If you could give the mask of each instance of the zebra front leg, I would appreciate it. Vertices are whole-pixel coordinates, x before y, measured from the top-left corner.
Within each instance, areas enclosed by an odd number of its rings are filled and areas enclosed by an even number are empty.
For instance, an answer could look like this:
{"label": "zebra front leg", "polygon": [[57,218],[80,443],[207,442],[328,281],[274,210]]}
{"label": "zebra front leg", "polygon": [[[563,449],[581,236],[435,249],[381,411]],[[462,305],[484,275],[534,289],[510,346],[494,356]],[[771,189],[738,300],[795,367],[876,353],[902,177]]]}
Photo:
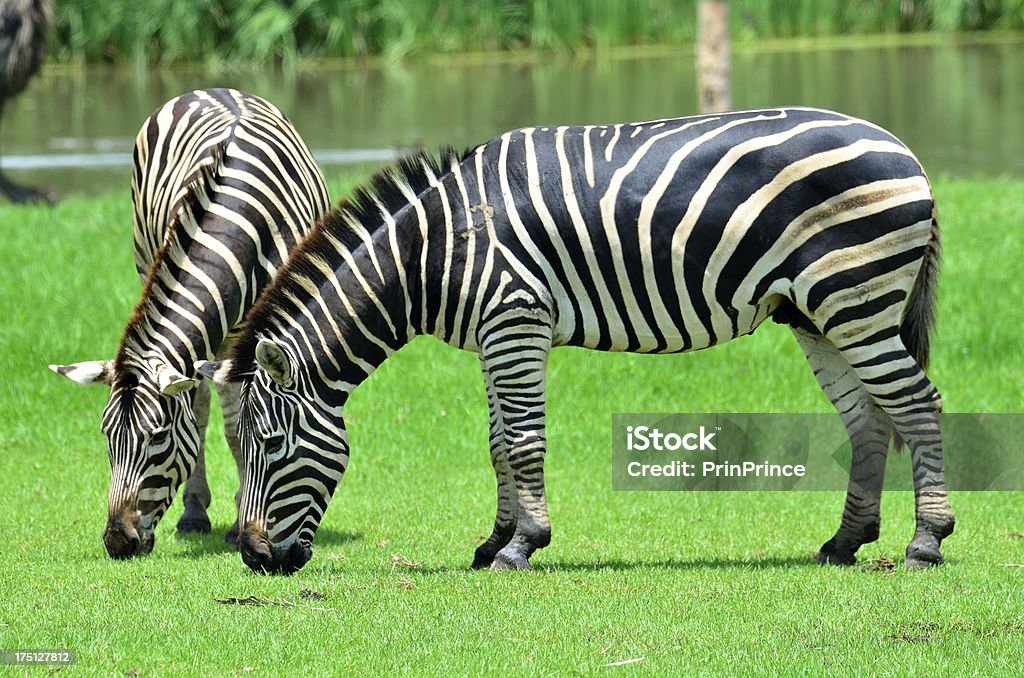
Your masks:
{"label": "zebra front leg", "polygon": [[241,482],[244,475],[243,461],[239,439],[237,425],[240,397],[240,385],[236,383],[215,384],[224,420],[224,431],[226,440],[235,462],[239,480],[239,487],[235,494],[236,518],[224,537],[226,543],[234,545],[238,544],[239,525],[237,517],[241,496]]}
{"label": "zebra front leg", "polygon": [[793,332],[803,350],[821,388],[836,408],[850,437],[852,453],[850,475],[845,504],[840,526],[834,536],[822,545],[817,557],[819,563],[825,564],[848,565],[856,563],[856,551],[863,545],[878,540],[880,524],[880,502],[887,455],[892,429],[888,418],[875,402],[849,364],[831,342],[818,333],[795,327]]}
{"label": "zebra front leg", "polygon": [[211,494],[206,476],[205,463],[205,435],[208,422],[210,405],[210,388],[203,380],[196,388],[193,406],[198,432],[198,450],[195,468],[191,475],[186,481],[183,495],[184,511],[176,526],[178,533],[198,532],[205,533],[211,532],[211,525],[207,512],[211,499]]}
{"label": "zebra front leg", "polygon": [[497,322],[503,329],[497,336],[483,343],[482,358],[485,370],[491,381],[503,430],[508,466],[514,484],[517,503],[515,529],[510,540],[494,556],[490,569],[530,569],[529,558],[534,551],[549,544],[551,533],[545,494],[543,465],[546,449],[545,426],[545,378],[547,359],[551,344],[551,331],[547,316],[530,309],[521,309],[517,324]]}
{"label": "zebra front leg", "polygon": [[942,564],[943,560],[940,550],[941,540],[953,533],[955,521],[949,502],[945,479],[940,426],[941,396],[898,337],[870,346],[860,346],[842,351],[873,398],[889,417],[896,431],[910,448],[914,480],[916,512],[916,532],[906,551],[905,565],[910,568]]}
{"label": "zebra front leg", "polygon": [[472,565],[472,569],[481,569],[491,566],[497,553],[509,543],[515,533],[518,511],[518,502],[515,483],[508,460],[508,452],[505,445],[504,430],[495,387],[481,359],[483,376],[486,386],[489,411],[489,435],[490,457],[497,479],[497,499],[496,516],[492,533],[476,550]]}

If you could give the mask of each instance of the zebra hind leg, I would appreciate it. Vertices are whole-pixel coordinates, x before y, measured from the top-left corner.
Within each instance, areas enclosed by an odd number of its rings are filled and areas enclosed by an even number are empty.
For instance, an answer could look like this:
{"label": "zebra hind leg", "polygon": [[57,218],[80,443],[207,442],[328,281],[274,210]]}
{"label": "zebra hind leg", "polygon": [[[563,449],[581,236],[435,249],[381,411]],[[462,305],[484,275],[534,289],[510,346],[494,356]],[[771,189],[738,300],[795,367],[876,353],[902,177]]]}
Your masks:
{"label": "zebra hind leg", "polygon": [[239,528],[237,516],[241,495],[241,481],[244,476],[244,470],[237,425],[240,397],[240,385],[236,383],[216,384],[216,390],[223,414],[225,438],[234,459],[238,473],[239,481],[239,488],[235,494],[236,518],[224,537],[226,544],[238,545],[238,538]]}
{"label": "zebra hind leg", "polygon": [[184,511],[176,526],[178,533],[200,532],[208,534],[211,530],[211,524],[207,512],[211,499],[211,495],[206,476],[205,463],[205,435],[208,421],[210,404],[210,388],[204,381],[197,386],[193,408],[196,417],[199,437],[198,442],[198,451],[195,469],[186,481],[183,495]]}
{"label": "zebra hind leg", "polygon": [[492,533],[476,550],[472,566],[473,570],[491,567],[496,554],[509,543],[515,533],[518,510],[518,503],[515,484],[509,464],[497,394],[485,366],[483,371],[487,392],[489,410],[490,432],[489,441],[491,462],[497,478],[497,503],[496,516]]}
{"label": "zebra hind leg", "polygon": [[850,565],[856,562],[856,552],[864,544],[876,541],[879,535],[881,493],[889,442],[892,431],[891,423],[885,413],[877,405],[851,367],[830,341],[815,331],[802,327],[794,327],[793,332],[804,353],[821,388],[836,408],[850,437],[852,450],[850,477],[842,518],[838,529],[834,536],[822,545],[817,557],[821,564]]}
{"label": "zebra hind leg", "polygon": [[916,517],[916,532],[906,551],[905,566],[921,567],[941,564],[944,560],[940,550],[941,540],[953,533],[955,520],[949,503],[944,473],[942,443],[939,423],[941,408],[941,395],[908,351],[899,336],[873,343],[856,342],[840,350],[875,401],[889,417],[897,433],[910,447],[915,493]]}

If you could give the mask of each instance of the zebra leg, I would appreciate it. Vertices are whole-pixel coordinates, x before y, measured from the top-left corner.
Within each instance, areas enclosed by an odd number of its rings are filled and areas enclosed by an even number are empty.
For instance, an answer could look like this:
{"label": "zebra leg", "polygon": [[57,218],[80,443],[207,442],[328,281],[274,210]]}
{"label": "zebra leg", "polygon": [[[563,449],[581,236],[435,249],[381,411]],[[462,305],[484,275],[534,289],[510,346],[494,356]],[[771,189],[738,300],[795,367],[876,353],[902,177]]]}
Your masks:
{"label": "zebra leg", "polygon": [[839,529],[821,548],[817,557],[821,564],[849,565],[856,562],[855,552],[864,544],[876,541],[879,535],[881,494],[889,443],[892,432],[891,422],[865,388],[849,364],[832,343],[820,334],[801,328],[793,328],[793,332],[805,355],[823,391],[836,408],[850,437],[852,450],[850,476],[844,509]]}
{"label": "zebra leg", "polygon": [[209,533],[212,527],[206,512],[212,498],[206,477],[205,462],[205,435],[208,421],[210,404],[210,388],[204,381],[197,385],[193,404],[193,408],[197,423],[198,435],[198,450],[195,468],[190,477],[186,480],[183,499],[184,503],[184,511],[177,524],[177,531],[182,533],[193,532]]}
{"label": "zebra leg", "polygon": [[515,532],[518,510],[518,502],[516,488],[509,463],[498,399],[494,386],[486,367],[481,364],[487,391],[489,411],[490,434],[489,439],[491,462],[497,478],[497,506],[494,527],[490,536],[476,549],[472,569],[479,569],[491,566],[497,553],[509,543]]}
{"label": "zebra leg", "polygon": [[954,531],[954,516],[950,507],[945,479],[940,428],[941,395],[897,336],[865,347],[862,342],[840,350],[873,398],[889,417],[897,433],[910,447],[914,479],[916,512],[916,532],[906,551],[905,565],[910,568],[942,564],[943,558],[939,548],[942,540]]}
{"label": "zebra leg", "polygon": [[[57,199],[57,193],[50,187],[35,187],[17,184],[8,177],[4,172],[0,169],[0,190],[15,204],[28,204],[32,203],[43,204],[54,204]],[[5,100],[0,96],[0,119],[1,121]],[[18,44],[12,47],[5,41],[5,52],[10,49],[19,50]],[[13,13],[19,11],[12,8],[5,11],[5,15],[8,11]],[[6,15],[4,20],[10,20]],[[15,61],[19,58],[15,56]]]}
{"label": "zebra leg", "polygon": [[491,570],[516,569],[531,569],[528,560],[534,551],[549,544],[551,533],[545,494],[543,466],[546,449],[545,426],[545,376],[548,356],[551,346],[551,329],[550,316],[539,308],[513,310],[509,315],[495,320],[493,324],[502,328],[492,339],[482,342],[481,355],[485,371],[493,387],[504,435],[508,466],[515,486],[517,508],[515,530],[510,540],[494,555]]}
{"label": "zebra leg", "polygon": [[236,383],[216,384],[216,389],[224,420],[224,431],[226,440],[235,462],[239,479],[239,489],[235,492],[236,519],[225,535],[224,539],[227,544],[237,545],[238,541],[239,526],[237,518],[241,495],[241,483],[244,476],[243,462],[237,425],[240,397],[240,384]]}

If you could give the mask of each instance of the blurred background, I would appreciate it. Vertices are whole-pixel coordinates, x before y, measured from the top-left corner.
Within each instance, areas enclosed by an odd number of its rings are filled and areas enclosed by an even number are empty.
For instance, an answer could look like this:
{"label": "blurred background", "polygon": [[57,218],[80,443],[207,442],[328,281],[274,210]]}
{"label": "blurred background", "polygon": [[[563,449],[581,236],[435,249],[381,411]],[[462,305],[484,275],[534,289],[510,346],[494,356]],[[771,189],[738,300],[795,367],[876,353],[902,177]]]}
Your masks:
{"label": "blurred background", "polygon": [[[165,100],[194,88],[230,85],[268,98],[291,118],[330,175],[343,170],[370,171],[409,147],[471,146],[518,125],[622,122],[699,113],[697,47],[700,36],[697,0],[242,0],[54,0],[46,63],[25,92],[7,104],[0,130],[0,165],[17,181],[54,187],[61,196],[129,190],[129,153],[141,122]],[[790,104],[826,107],[869,119],[892,131],[915,151],[931,175],[1024,175],[1024,0],[727,0],[732,109]]]}

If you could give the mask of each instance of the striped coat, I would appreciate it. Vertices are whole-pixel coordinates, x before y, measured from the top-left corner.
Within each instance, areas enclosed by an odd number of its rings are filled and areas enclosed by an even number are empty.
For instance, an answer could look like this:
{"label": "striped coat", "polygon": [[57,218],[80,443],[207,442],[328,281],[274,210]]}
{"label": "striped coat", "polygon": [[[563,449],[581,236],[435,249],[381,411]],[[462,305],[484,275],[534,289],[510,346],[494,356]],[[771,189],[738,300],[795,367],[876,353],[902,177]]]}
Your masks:
{"label": "striped coat", "polygon": [[391,353],[417,334],[432,334],[453,345],[480,353],[491,416],[491,456],[498,482],[497,516],[492,534],[477,550],[474,566],[526,568],[531,554],[550,540],[544,485],[546,361],[550,348],[562,345],[650,353],[683,352],[720,344],[752,331],[768,317],[791,326],[826,394],[836,405],[854,443],[851,483],[840,528],[818,554],[822,562],[849,563],[860,546],[878,537],[881,471],[892,434],[909,443],[914,459],[919,529],[907,550],[908,565],[941,563],[939,543],[953,528],[942,469],[938,392],[925,375],[938,269],[938,225],[931,188],[917,160],[897,138],[869,123],[825,110],[788,108],[612,125],[525,128],[508,132],[460,156],[412,159],[358,193],[353,204],[330,216],[303,242],[255,306],[229,364],[203,363],[202,371],[243,388],[240,434],[247,462],[241,509],[243,559],[256,570],[292,570],[308,560],[312,537],[349,456],[340,413],[348,394]]}
{"label": "striped coat", "polygon": [[[198,90],[166,102],[146,121],[138,135],[134,151],[132,185],[135,263],[144,287],[141,296],[126,326],[115,359],[51,366],[53,370],[81,384],[109,384],[112,392],[102,420],[112,467],[105,546],[112,557],[126,557],[152,550],[154,527],[169,506],[179,485],[187,480],[184,494],[185,510],[177,528],[181,531],[210,531],[206,509],[211,499],[204,466],[204,439],[210,399],[209,388],[195,377],[193,363],[225,352],[244,315],[290,251],[330,204],[322,174],[296,130],[277,108],[259,97],[228,89]],[[237,392],[227,386],[219,390],[229,445],[240,464],[236,434]],[[237,535],[237,525],[228,532],[229,541]]]}

